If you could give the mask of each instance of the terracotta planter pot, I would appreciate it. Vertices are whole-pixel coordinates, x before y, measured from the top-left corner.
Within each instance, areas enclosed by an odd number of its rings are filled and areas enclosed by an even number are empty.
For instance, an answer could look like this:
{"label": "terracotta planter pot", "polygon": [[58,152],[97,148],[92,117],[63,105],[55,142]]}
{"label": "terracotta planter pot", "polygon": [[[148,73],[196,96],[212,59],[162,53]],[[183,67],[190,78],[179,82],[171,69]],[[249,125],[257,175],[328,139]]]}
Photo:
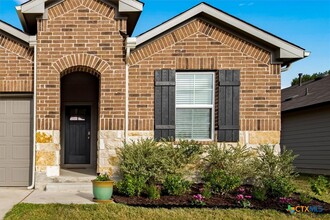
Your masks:
{"label": "terracotta planter pot", "polygon": [[114,182],[112,181],[100,181],[92,180],[93,186],[93,194],[95,199],[98,200],[111,200],[113,192],[113,188]]}

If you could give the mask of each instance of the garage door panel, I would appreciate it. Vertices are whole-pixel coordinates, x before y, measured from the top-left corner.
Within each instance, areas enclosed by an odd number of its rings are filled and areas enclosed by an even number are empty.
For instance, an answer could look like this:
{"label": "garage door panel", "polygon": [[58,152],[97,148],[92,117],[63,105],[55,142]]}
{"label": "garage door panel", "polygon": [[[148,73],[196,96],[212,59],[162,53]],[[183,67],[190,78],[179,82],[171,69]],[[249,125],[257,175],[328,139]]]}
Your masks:
{"label": "garage door panel", "polygon": [[20,100],[22,101],[17,101],[12,103],[12,107],[13,109],[12,113],[17,115],[18,114],[23,114],[25,115],[30,113],[30,101],[26,100]]}
{"label": "garage door panel", "polygon": [[2,167],[0,169],[0,186],[4,186],[2,185],[5,184],[5,180],[6,180],[5,176],[6,172],[5,171],[6,169]]}
{"label": "garage door panel", "polygon": [[7,135],[7,123],[3,122],[0,122],[0,137],[6,137]]}
{"label": "garage door panel", "polygon": [[6,149],[4,145],[0,145],[0,160],[4,160],[6,157]]}
{"label": "garage door panel", "polygon": [[16,122],[18,123],[13,123],[12,126],[12,136],[15,137],[30,137],[30,123],[26,122],[21,123],[20,121],[20,123]]}
{"label": "garage door panel", "polygon": [[31,104],[32,104],[30,99],[20,99],[14,98],[10,99],[0,100],[0,172],[0,186],[25,186],[29,185],[30,174],[29,172],[30,168],[31,140]]}
{"label": "garage door panel", "polygon": [[7,102],[0,102],[0,116],[2,113],[2,115],[6,114],[6,110]]}
{"label": "garage door panel", "polygon": [[29,160],[30,152],[29,145],[23,145],[19,146],[14,146],[13,149],[13,157],[12,157],[13,159],[24,160]]}
{"label": "garage door panel", "polygon": [[20,168],[12,168],[12,174],[11,172],[12,177],[12,181],[17,183],[24,182],[29,178],[29,170],[28,168],[24,168],[18,167]]}

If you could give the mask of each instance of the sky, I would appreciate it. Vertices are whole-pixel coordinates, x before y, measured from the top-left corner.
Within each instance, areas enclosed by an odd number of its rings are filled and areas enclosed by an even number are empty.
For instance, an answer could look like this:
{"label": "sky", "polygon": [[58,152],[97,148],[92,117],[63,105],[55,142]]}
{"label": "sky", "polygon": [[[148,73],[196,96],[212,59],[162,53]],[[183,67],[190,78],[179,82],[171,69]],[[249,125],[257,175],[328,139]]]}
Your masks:
{"label": "sky", "polygon": [[[203,1],[230,14],[284,39],[297,45],[311,52],[310,56],[302,60],[295,62],[289,70],[281,74],[282,78],[282,88],[290,87],[291,79],[297,77],[298,73],[309,74],[330,70],[330,0],[205,0]],[[143,11],[133,34],[134,37],[163,22],[192,7],[200,3],[203,0],[141,0],[145,3]],[[21,28],[15,9],[15,6],[27,1],[25,0],[0,0],[0,19],[16,27]]]}

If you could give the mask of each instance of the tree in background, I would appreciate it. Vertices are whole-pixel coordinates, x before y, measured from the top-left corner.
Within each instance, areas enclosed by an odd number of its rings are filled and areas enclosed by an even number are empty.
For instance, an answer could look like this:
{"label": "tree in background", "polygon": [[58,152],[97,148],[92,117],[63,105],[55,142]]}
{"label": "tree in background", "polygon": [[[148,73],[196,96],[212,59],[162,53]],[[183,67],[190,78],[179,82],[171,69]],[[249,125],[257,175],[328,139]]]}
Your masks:
{"label": "tree in background", "polygon": [[[330,70],[328,70],[322,73],[320,71],[319,73],[315,73],[311,75],[306,74],[302,75],[302,83],[305,82],[312,80],[316,80],[314,79],[325,76],[330,75]],[[300,84],[299,83],[299,77],[297,77],[293,79],[291,83],[291,86],[296,85]]]}

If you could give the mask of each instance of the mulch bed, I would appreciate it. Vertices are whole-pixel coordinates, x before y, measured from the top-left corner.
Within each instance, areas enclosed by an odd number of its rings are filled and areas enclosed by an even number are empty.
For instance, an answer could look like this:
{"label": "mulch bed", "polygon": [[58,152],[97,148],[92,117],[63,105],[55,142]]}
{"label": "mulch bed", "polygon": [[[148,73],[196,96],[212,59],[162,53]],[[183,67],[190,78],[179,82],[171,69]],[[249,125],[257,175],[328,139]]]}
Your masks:
{"label": "mulch bed", "polygon": [[[157,200],[147,198],[143,196],[139,197],[135,196],[133,197],[129,197],[122,195],[115,191],[113,196],[114,202],[125,204],[131,206],[135,206],[153,208],[219,208],[223,209],[234,208],[241,208],[241,206],[237,203],[236,198],[237,193],[230,194],[225,196],[223,195],[214,195],[210,198],[205,200],[206,205],[200,206],[192,205],[193,195],[200,193],[199,189],[203,186],[199,184],[195,184],[192,188],[191,192],[181,196],[173,196],[163,195]],[[250,209],[272,209],[283,212],[288,212],[286,211],[288,204],[280,203],[278,199],[272,199],[270,198],[263,202],[257,200],[252,198],[250,199],[251,205]],[[300,196],[298,193],[294,193],[291,197],[290,206],[319,206],[323,208],[323,213],[330,213],[330,204],[314,198],[307,204],[300,202]],[[246,192],[251,192],[251,186],[243,186]]]}

